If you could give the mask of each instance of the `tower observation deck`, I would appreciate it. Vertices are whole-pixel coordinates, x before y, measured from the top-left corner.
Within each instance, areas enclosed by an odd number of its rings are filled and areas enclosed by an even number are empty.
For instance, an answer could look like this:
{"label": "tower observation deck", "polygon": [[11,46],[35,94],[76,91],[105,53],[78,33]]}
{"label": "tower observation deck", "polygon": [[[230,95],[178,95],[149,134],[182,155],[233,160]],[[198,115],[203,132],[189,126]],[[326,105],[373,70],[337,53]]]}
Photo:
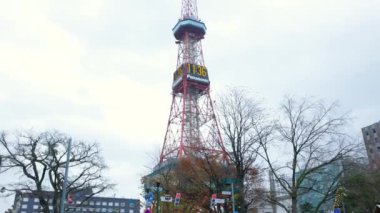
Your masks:
{"label": "tower observation deck", "polygon": [[196,0],[182,0],[181,16],[172,30],[178,46],[177,66],[173,74],[172,93],[172,101],[171,108],[163,145],[160,157],[160,164],[168,160],[176,159],[180,159],[187,156],[211,155],[216,156],[225,157],[225,151],[218,126],[210,94],[210,86],[209,73],[204,63],[201,40],[203,40],[206,33],[206,26],[198,17],[197,3]]}

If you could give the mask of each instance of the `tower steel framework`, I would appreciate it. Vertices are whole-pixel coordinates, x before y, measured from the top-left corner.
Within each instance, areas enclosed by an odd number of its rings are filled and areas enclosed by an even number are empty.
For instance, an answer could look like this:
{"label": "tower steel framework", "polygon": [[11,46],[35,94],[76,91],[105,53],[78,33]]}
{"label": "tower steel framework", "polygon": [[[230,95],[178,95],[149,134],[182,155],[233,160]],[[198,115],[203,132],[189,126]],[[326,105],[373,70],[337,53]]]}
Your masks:
{"label": "tower steel framework", "polygon": [[210,83],[208,70],[205,66],[204,61],[201,42],[206,32],[206,26],[198,17],[197,0],[182,0],[181,17],[173,29],[174,36],[178,45],[178,54],[176,70],[173,75],[172,94],[172,101],[170,113],[160,158],[160,164],[172,159],[180,159],[189,156],[199,157],[205,154],[225,158],[225,149],[222,140],[212,102],[210,95]]}

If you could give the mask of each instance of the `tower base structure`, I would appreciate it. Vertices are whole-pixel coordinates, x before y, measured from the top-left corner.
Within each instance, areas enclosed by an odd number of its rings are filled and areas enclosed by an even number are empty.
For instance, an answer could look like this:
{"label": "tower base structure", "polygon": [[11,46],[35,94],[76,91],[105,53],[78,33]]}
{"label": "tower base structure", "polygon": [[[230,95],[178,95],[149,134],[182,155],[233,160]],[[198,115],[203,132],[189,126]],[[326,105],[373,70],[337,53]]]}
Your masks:
{"label": "tower base structure", "polygon": [[160,163],[164,163],[168,159],[178,158],[180,159],[187,156],[196,157],[203,157],[206,155],[214,157],[218,156],[221,160],[226,158],[226,154],[221,137],[208,87],[204,88],[200,87],[186,87],[184,93],[174,93],[172,102],[171,109],[163,146],[160,157]]}

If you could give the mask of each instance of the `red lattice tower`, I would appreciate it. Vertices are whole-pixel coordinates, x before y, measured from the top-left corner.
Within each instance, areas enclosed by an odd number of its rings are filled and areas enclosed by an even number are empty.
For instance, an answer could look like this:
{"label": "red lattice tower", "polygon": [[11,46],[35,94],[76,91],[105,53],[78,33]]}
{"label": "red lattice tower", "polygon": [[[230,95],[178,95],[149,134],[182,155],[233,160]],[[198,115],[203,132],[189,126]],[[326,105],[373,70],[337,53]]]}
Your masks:
{"label": "red lattice tower", "polygon": [[206,27],[204,23],[198,19],[197,5],[195,0],[182,0],[182,4],[181,17],[173,29],[174,36],[178,45],[178,50],[177,67],[173,75],[172,94],[173,98],[166,132],[160,158],[160,164],[168,160],[175,159],[180,159],[187,156],[200,156],[204,154],[218,156],[225,158],[225,151],[218,126],[216,117],[210,95],[210,83],[208,71],[204,64],[201,42],[206,32]]}

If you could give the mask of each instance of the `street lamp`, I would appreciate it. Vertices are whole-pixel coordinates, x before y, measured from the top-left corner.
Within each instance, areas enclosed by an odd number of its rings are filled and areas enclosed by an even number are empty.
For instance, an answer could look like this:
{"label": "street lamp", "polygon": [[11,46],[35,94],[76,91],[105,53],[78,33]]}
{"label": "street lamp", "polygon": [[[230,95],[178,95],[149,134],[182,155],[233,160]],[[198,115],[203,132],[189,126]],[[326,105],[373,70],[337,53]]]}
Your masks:
{"label": "street lamp", "polygon": [[234,185],[232,181],[231,183],[231,187],[232,197],[232,201],[233,205],[232,203],[233,213],[235,213],[235,206],[234,191]]}

